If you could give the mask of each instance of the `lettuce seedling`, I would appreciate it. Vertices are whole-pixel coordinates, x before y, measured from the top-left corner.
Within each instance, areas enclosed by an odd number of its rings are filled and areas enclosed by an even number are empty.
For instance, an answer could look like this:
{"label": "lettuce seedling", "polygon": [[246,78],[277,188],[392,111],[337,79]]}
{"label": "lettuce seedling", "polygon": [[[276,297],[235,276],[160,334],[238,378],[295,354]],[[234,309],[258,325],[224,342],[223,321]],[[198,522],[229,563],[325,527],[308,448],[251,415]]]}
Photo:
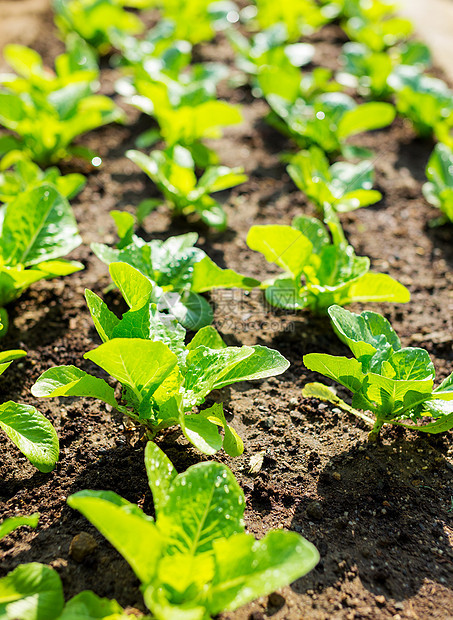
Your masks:
{"label": "lettuce seedling", "polygon": [[[0,428],[33,465],[42,472],[50,472],[55,466],[58,459],[59,449],[58,437],[51,423],[33,406],[8,401],[0,405]],[[21,350],[9,350],[0,353],[0,376],[10,366],[13,361],[26,356],[26,352]],[[0,525],[0,535],[3,530]]]}
{"label": "lettuce seedling", "polygon": [[263,67],[279,68],[282,76],[287,70],[292,71],[291,67],[300,67],[312,62],[315,50],[313,45],[306,43],[297,43],[286,45],[288,37],[287,30],[283,23],[277,23],[260,32],[250,39],[244,36],[238,30],[232,30],[227,33],[230,41],[236,53],[235,61],[238,68],[245,73],[251,75],[257,75]]}
{"label": "lettuce seedling", "polygon": [[245,532],[243,520],[244,506],[244,495],[230,469],[223,464],[212,462],[199,463],[178,474],[170,461],[156,445],[148,443],[145,453],[145,463],[156,514],[155,519],[147,515],[137,506],[110,491],[81,491],[68,497],[68,504],[82,513],[126,559],[141,582],[145,603],[157,620],[176,618],[196,620],[207,620],[223,611],[232,611],[253,600],[292,582],[310,571],[319,562],[319,554],[314,546],[295,532],[271,530],[260,541]]}
{"label": "lettuce seedling", "polygon": [[247,235],[247,244],[253,250],[261,252],[268,261],[277,265],[284,270],[284,274],[264,282],[266,300],[273,306],[293,310],[307,308],[316,313],[325,313],[332,304],[344,305],[355,302],[380,302],[387,301],[403,303],[409,301],[410,295],[406,288],[388,275],[369,272],[370,262],[369,257],[357,257],[352,246],[348,245],[338,220],[331,215],[326,221],[332,237],[331,243],[326,229],[319,220],[306,216],[295,217],[291,226],[277,225],[253,226]]}
{"label": "lettuce seedling", "polygon": [[156,71],[177,80],[183,70],[187,68],[191,60],[192,47],[188,41],[180,40],[174,40],[174,24],[167,20],[162,20],[153,28],[148,31],[145,37],[140,39],[117,30],[111,30],[110,37],[112,42],[119,53],[111,58],[111,65],[125,67],[126,72],[132,71],[133,73],[140,71],[139,66],[150,74]]}
{"label": "lettuce seedling", "polygon": [[[292,78],[282,77],[278,83],[276,74],[268,71],[257,76],[260,86],[272,110],[268,121],[280,131],[294,139],[302,149],[315,143],[328,154],[342,153],[348,158],[351,153],[358,154],[360,149],[345,144],[346,139],[361,132],[382,128],[392,123],[395,116],[395,109],[391,104],[383,102],[371,102],[357,105],[353,99],[344,93],[336,92],[319,93],[319,86],[315,80],[312,85],[308,79],[307,95],[300,95],[301,87],[294,88],[295,82]],[[331,88],[339,88],[338,84],[332,82]],[[301,84],[303,89],[304,84],[302,80]]]}
{"label": "lettuce seedling", "polygon": [[453,116],[453,93],[443,81],[423,74],[419,68],[406,65],[399,65],[388,78],[388,83],[395,92],[396,106],[399,114],[409,119],[418,135],[425,137],[432,135],[438,125]]}
{"label": "lettuce seedling", "polygon": [[423,194],[428,202],[442,211],[443,217],[435,221],[439,224],[448,221],[453,222],[453,152],[447,145],[439,143],[435,147],[427,164],[426,171],[428,182],[423,185]]}
{"label": "lettuce seedling", "polygon": [[358,90],[359,94],[368,98],[386,99],[390,97],[392,91],[389,84],[388,79],[394,68],[401,64],[415,66],[420,70],[427,68],[431,62],[429,49],[424,44],[414,41],[410,41],[398,45],[386,51],[374,52],[363,43],[349,42],[343,45],[341,57],[343,68],[336,76],[337,81],[343,85]]}
{"label": "lettuce seedling", "polygon": [[[242,453],[243,447],[241,439],[226,423],[221,403],[194,414],[192,408],[200,406],[211,391],[241,381],[260,379],[281,374],[288,368],[289,362],[276,351],[260,345],[236,347],[228,347],[212,326],[203,327],[188,344],[184,345],[186,332],[174,317],[159,313],[155,304],[151,302],[153,285],[143,274],[125,263],[111,263],[110,268],[112,279],[121,292],[130,309],[119,320],[99,297],[90,291],[86,293],[87,301],[95,326],[104,344],[85,354],[85,358],[93,362],[119,382],[122,387],[122,400],[118,402],[111,386],[102,379],[93,376],[73,366],[60,366],[44,371],[32,388],[32,394],[43,397],[78,396],[99,398],[144,427],[151,439],[162,429],[179,424],[187,439],[205,454],[213,454],[223,446],[226,452],[232,456]],[[219,426],[224,432],[223,439],[218,432]]]}
{"label": "lettuce seedling", "polygon": [[237,5],[230,0],[225,0],[214,2],[210,0],[192,0],[188,2],[184,0],[147,0],[147,6],[158,6],[165,19],[173,22],[175,39],[185,40],[194,45],[202,42],[209,41],[214,37],[216,32],[230,27],[234,21],[240,19]]}
{"label": "lettuce seedling", "polygon": [[82,240],[78,232],[77,225],[69,203],[53,186],[44,184],[36,188],[26,191],[5,205],[0,236],[0,316],[4,324],[3,335],[7,331],[7,314],[4,306],[18,297],[33,283],[40,280],[71,274],[82,269],[84,265],[75,261],[68,261],[60,258],[79,246]]}
{"label": "lettuce seedling", "polygon": [[[199,168],[218,162],[217,154],[204,144],[202,140],[220,138],[224,127],[240,123],[242,119],[240,107],[216,99],[216,89],[218,82],[228,74],[228,69],[217,63],[207,63],[203,65],[194,65],[191,70],[182,72],[176,77],[167,75],[159,70],[159,64],[149,63],[143,68],[135,67],[132,79],[125,78],[117,82],[117,91],[126,97],[126,101],[146,114],[154,117],[160,128],[161,135],[168,148],[178,145],[188,148]],[[147,146],[142,140],[139,146]]]}
{"label": "lettuce seedling", "polygon": [[257,10],[257,19],[260,29],[266,29],[278,23],[284,24],[287,32],[287,40],[292,41],[296,41],[302,35],[306,35],[311,34],[319,30],[326,24],[334,19],[338,15],[338,11],[333,2],[321,8],[314,0],[299,0],[296,2],[276,2],[273,0],[256,0]]}
{"label": "lettuce seedling", "polygon": [[93,243],[91,247],[97,257],[107,265],[116,262],[126,263],[138,270],[150,280],[153,285],[152,299],[158,306],[159,310],[169,310],[185,328],[195,331],[211,323],[213,319],[213,311],[206,299],[198,294],[219,288],[239,288],[249,290],[260,285],[259,281],[240,274],[230,269],[222,269],[211,260],[202,249],[194,247],[199,236],[194,232],[168,238],[164,241],[154,240],[147,242],[133,233],[135,218],[126,212],[112,211],[111,215],[115,220],[120,241],[115,249],[100,243]]}
{"label": "lettuce seedling", "polygon": [[[453,373],[434,389],[433,384],[435,376],[434,366],[426,350],[412,347],[403,348],[398,337],[387,320],[379,314],[367,311],[359,315],[350,312],[338,306],[332,306],[328,311],[336,334],[352,351],[354,359],[315,353],[305,355],[303,360],[306,367],[338,382],[353,393],[352,408],[330,392],[324,385],[311,384],[305,388],[304,396],[316,396],[330,400],[372,424],[369,440],[376,440],[383,424],[395,424],[428,433],[440,433],[453,428]],[[353,408],[371,412],[376,416],[374,420]]]}
{"label": "lettuce seedling", "polygon": [[[20,565],[0,580],[0,618],[7,620],[14,619],[28,620],[34,619],[41,620],[130,620],[131,616],[126,613],[115,600],[111,600],[99,597],[91,591],[84,591],[76,595],[65,604],[61,580],[57,571],[45,565],[38,563],[30,563]],[[141,620],[152,620],[149,616],[141,616]]]}
{"label": "lettuce seedling", "polygon": [[388,52],[374,52],[368,48],[365,44],[354,42],[347,42],[343,47],[340,59],[344,68],[337,74],[336,79],[342,84],[358,89],[359,94],[368,97],[382,99],[388,98],[391,94],[391,90],[387,82],[388,78],[393,70],[394,64],[392,57]]}
{"label": "lettuce seedling", "polygon": [[86,178],[81,174],[73,173],[66,175],[62,175],[57,167],[53,167],[49,168],[44,171],[31,161],[26,159],[20,159],[13,165],[13,169],[0,172],[0,202],[9,202],[28,190],[44,184],[54,186],[61,195],[68,199],[72,198],[78,194],[84,186],[86,182]]}
{"label": "lettuce seedling", "polygon": [[109,53],[112,47],[110,34],[113,29],[124,34],[139,34],[144,31],[145,26],[138,16],[125,10],[124,7],[136,7],[134,0],[52,0],[55,12],[55,22],[65,40],[70,33],[76,33],[101,55]]}
{"label": "lettuce seedling", "polygon": [[291,158],[291,163],[286,167],[289,175],[297,186],[315,205],[320,214],[324,215],[325,205],[335,212],[342,213],[352,211],[358,208],[374,204],[382,198],[381,193],[372,189],[374,178],[374,169],[371,161],[363,161],[358,164],[354,164],[347,162],[337,162],[330,166],[328,160],[323,151],[316,146],[312,146],[308,150],[300,152]]}
{"label": "lettuce seedling", "polygon": [[[58,572],[47,566],[37,563],[21,564],[0,580],[0,619],[5,620],[15,619],[22,620],[102,620],[130,620],[130,616],[125,614],[123,610],[115,600],[102,599],[90,591],[83,591],[71,599],[64,606],[64,600],[62,584]],[[0,525],[0,540],[19,527],[23,526],[36,527],[39,519],[39,513],[27,516],[18,516],[5,519]],[[139,617],[146,620],[144,616]]]}
{"label": "lettuce seedling", "polygon": [[98,84],[96,80],[99,72],[83,42],[76,41],[67,53],[60,55],[55,62],[55,72],[45,68],[38,53],[32,49],[18,45],[6,45],[4,51],[5,58],[18,74],[1,74],[0,82],[4,86],[0,93],[0,124],[13,132],[17,136],[5,136],[0,141],[0,154],[14,150],[22,151],[37,163],[46,166],[74,154],[86,156],[87,150],[70,144],[77,136],[111,122],[122,120],[125,116],[109,97],[94,94]]}
{"label": "lettuce seedling", "polygon": [[[227,223],[226,213],[220,203],[215,200],[210,194],[234,187],[248,179],[242,167],[230,168],[223,166],[209,166],[198,180],[195,171],[195,162],[191,155],[190,151],[179,145],[166,151],[152,151],[149,156],[139,151],[129,150],[125,155],[141,168],[155,184],[165,197],[166,203],[172,210],[175,215],[184,215],[197,214],[203,222],[209,226],[218,230],[225,230]],[[139,207],[141,219],[147,207],[151,209],[157,206],[156,201],[147,201]]]}
{"label": "lettuce seedling", "polygon": [[364,44],[370,48],[373,52],[382,52],[395,45],[407,39],[413,33],[413,26],[410,20],[398,17],[392,17],[370,21],[362,16],[354,16],[341,25],[352,42],[353,41]]}

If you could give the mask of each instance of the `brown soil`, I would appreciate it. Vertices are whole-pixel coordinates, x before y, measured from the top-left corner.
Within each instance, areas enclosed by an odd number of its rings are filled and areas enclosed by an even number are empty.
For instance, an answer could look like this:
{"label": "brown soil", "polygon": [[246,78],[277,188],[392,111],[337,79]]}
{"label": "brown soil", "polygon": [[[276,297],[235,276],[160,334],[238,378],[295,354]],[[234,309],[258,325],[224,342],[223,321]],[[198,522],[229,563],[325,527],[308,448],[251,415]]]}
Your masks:
{"label": "brown soil", "polygon": [[[212,400],[222,400],[233,424],[244,438],[245,452],[239,459],[217,456],[230,466],[247,494],[246,527],[260,538],[269,528],[282,527],[300,532],[318,547],[322,560],[309,575],[270,597],[263,598],[236,612],[223,614],[222,619],[349,619],[358,618],[453,618],[453,498],[451,433],[431,438],[398,428],[385,428],[381,445],[368,445],[363,424],[329,405],[301,397],[303,384],[318,378],[304,368],[301,356],[312,351],[347,354],[345,347],[334,336],[325,318],[280,313],[264,307],[260,294],[238,295],[215,293],[211,298],[215,305],[215,323],[228,343],[263,344],[279,349],[291,362],[291,368],[280,377],[233,387],[213,394]],[[61,442],[61,460],[52,474],[39,473],[0,435],[0,515],[42,513],[37,530],[22,529],[1,541],[1,576],[22,562],[40,561],[54,566],[62,577],[67,598],[88,587],[100,595],[117,598],[122,605],[144,610],[138,582],[122,558],[85,519],[66,505],[67,495],[82,489],[111,489],[153,513],[151,494],[147,486],[143,460],[143,443],[126,432],[119,417],[97,402],[82,399],[38,400],[31,396],[30,387],[42,371],[57,364],[73,364],[95,372],[95,367],[83,360],[83,353],[99,344],[82,295],[86,287],[100,294],[109,281],[107,270],[88,249],[92,241],[114,242],[114,229],[107,213],[114,207],[132,212],[143,196],[158,195],[141,172],[123,154],[149,122],[129,108],[130,127],[111,126],[85,137],[84,143],[100,152],[105,164],[89,174],[87,187],[73,204],[85,244],[72,254],[87,266],[83,272],[64,279],[36,285],[10,308],[12,326],[3,344],[5,348],[25,347],[28,357],[12,366],[2,378],[3,397],[34,404],[55,423]],[[398,119],[391,128],[362,138],[361,143],[376,151],[377,188],[385,195],[381,203],[343,217],[344,227],[357,252],[370,256],[374,269],[392,274],[411,289],[412,301],[406,305],[369,305],[390,319],[405,345],[425,346],[434,360],[439,381],[453,368],[453,226],[432,230],[427,223],[438,214],[424,202],[421,192],[425,168],[433,143],[416,139],[407,124]],[[251,180],[224,196],[230,224],[226,234],[215,234],[198,224],[172,220],[163,207],[147,218],[143,236],[160,238],[194,229],[200,233],[200,245],[219,263],[263,279],[271,267],[246,247],[245,236],[252,223],[289,223],[295,214],[314,211],[290,180],[278,155],[291,145],[265,124],[266,104],[252,99],[247,89],[231,91],[225,86],[221,95],[244,106],[245,122],[214,144],[226,165],[244,165]],[[172,428],[157,440],[180,471],[202,459]],[[68,554],[72,538],[83,531],[92,534],[99,545],[79,564]],[[318,38],[317,58],[335,65],[338,30],[328,27]],[[45,39],[35,37],[32,42],[49,64],[62,48],[54,33]],[[221,36],[199,56],[233,58]],[[264,449],[264,465],[258,474],[249,474],[249,457]],[[113,71],[104,68],[103,92],[112,92]],[[39,27],[48,28],[52,17],[47,11],[37,17]],[[109,306],[121,308],[118,294],[108,294]]]}

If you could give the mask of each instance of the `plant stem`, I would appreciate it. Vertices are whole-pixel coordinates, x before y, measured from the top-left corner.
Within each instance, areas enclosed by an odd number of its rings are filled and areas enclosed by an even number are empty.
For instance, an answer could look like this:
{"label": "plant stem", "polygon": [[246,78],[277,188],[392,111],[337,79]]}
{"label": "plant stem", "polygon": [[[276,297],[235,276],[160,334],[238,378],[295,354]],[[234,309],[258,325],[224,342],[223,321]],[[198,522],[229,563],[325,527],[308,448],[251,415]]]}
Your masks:
{"label": "plant stem", "polygon": [[368,436],[368,441],[371,442],[376,442],[378,439],[380,431],[384,423],[384,421],[379,419],[377,419],[373,427]]}

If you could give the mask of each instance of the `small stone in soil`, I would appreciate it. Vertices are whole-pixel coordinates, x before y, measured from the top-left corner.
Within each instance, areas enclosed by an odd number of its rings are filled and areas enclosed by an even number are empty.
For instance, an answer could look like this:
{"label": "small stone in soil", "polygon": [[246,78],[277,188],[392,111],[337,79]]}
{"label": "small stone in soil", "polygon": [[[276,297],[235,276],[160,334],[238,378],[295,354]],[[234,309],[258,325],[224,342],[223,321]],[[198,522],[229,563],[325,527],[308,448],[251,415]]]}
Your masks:
{"label": "small stone in soil", "polygon": [[81,563],[85,558],[93,553],[96,549],[98,545],[96,541],[93,536],[86,532],[82,532],[74,536],[70,544],[69,550],[69,554],[76,562]]}
{"label": "small stone in soil", "polygon": [[321,520],[323,516],[323,509],[320,503],[316,501],[313,501],[308,504],[306,510],[308,518],[309,517],[316,520]]}
{"label": "small stone in soil", "polygon": [[284,597],[278,593],[274,592],[269,595],[268,602],[270,607],[272,607],[280,609],[285,603],[286,602]]}

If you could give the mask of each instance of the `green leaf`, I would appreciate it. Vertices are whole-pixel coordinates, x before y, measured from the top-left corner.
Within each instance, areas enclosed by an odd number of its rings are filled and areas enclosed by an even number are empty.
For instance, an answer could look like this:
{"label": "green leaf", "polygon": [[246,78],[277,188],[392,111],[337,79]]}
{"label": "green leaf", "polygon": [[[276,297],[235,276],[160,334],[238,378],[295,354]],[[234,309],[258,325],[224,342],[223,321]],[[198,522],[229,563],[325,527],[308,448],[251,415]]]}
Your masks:
{"label": "green leaf", "polygon": [[212,462],[205,462],[191,467],[186,471],[178,475],[172,482],[168,500],[157,515],[156,522],[160,531],[165,533],[168,543],[167,553],[187,553],[194,555],[213,550],[214,541],[219,538],[227,538],[244,530],[242,519],[244,508],[244,495],[231,471],[224,465]]}
{"label": "green leaf", "polygon": [[19,527],[24,526],[29,526],[35,528],[37,527],[38,522],[40,515],[39,513],[35,513],[28,516],[18,516],[4,519],[0,525],[0,540]]}
{"label": "green leaf", "polygon": [[177,363],[177,358],[163,342],[156,342],[134,338],[116,338],[103,344],[84,355],[85,358],[91,360],[133,392],[140,403],[151,395],[169,375]]}
{"label": "green leaf", "polygon": [[445,399],[452,394],[453,396],[453,372],[434,390],[433,394],[440,395]]}
{"label": "green leaf", "polygon": [[218,431],[217,425],[206,418],[199,414],[182,414],[180,418],[181,427],[186,438],[199,450],[204,454],[212,456],[221,449],[223,441]]}
{"label": "green leaf", "polygon": [[408,347],[399,350],[394,353],[388,358],[388,362],[392,367],[395,374],[391,378],[406,380],[419,380],[434,379],[435,375],[435,369],[427,351],[420,348],[412,348]]}
{"label": "green leaf", "polygon": [[[7,369],[14,360],[19,359],[26,356],[28,354],[24,351],[20,350],[10,350],[6,351],[0,352],[0,376]],[[3,325],[4,321],[0,324],[0,326]]]}
{"label": "green leaf", "polygon": [[223,405],[220,403],[215,403],[213,406],[200,412],[198,415],[202,416],[220,427],[222,427],[224,432],[223,447],[225,451],[228,455],[233,457],[238,456],[243,453],[244,449],[242,440],[234,429],[227,424],[223,410]]}
{"label": "green leaf", "polygon": [[247,236],[247,244],[253,250],[261,252],[269,262],[276,264],[295,277],[300,275],[312,252],[313,247],[311,242],[299,231],[289,226],[273,225],[268,225],[264,226],[252,226]]}
{"label": "green leaf", "polygon": [[183,354],[185,348],[184,343],[186,331],[177,321],[173,316],[166,315],[157,311],[155,304],[146,304],[137,310],[130,310],[125,313],[112,332],[112,338],[138,338],[156,341],[160,341],[167,345],[171,351],[179,357]]}
{"label": "green leaf", "polygon": [[109,213],[114,220],[117,229],[117,233],[120,240],[118,247],[120,249],[125,246],[132,242],[133,231],[135,224],[135,220],[134,216],[124,211],[113,210]]}
{"label": "green leaf", "polygon": [[300,231],[303,235],[309,239],[313,246],[313,251],[318,254],[319,254],[324,246],[329,245],[330,241],[329,236],[324,225],[320,221],[315,218],[303,215],[301,216],[296,216],[292,222],[292,227]]}
{"label": "green leaf", "polygon": [[393,417],[406,411],[412,409],[417,405],[424,402],[429,399],[433,388],[433,383],[432,379],[420,380],[397,380],[373,373],[368,373],[365,380],[362,385],[362,394],[366,397],[369,402],[373,403],[379,413],[379,417]]}
{"label": "green leaf", "polygon": [[118,404],[115,398],[113,388],[108,385],[103,379],[95,377],[74,366],[57,366],[44,371],[31,388],[32,395],[39,397],[64,397],[73,396],[90,397],[99,399],[115,408],[118,408]]}
{"label": "green leaf", "polygon": [[221,337],[219,333],[214,327],[210,326],[205,326],[198,331],[193,338],[188,344],[186,348],[190,351],[195,349],[199,346],[203,346],[207,347],[211,349],[222,349],[227,346]]}
{"label": "green leaf", "polygon": [[387,320],[381,315],[377,313],[366,311],[359,315],[344,309],[338,306],[331,306],[328,311],[336,334],[351,350],[356,358],[362,360],[366,363],[376,352],[381,350],[390,355],[393,349],[395,351],[401,349],[401,344],[398,337]]}
{"label": "green leaf", "polygon": [[0,251],[6,265],[12,266],[19,265],[29,266],[38,264],[45,260],[56,259],[68,253],[78,246],[82,241],[78,231],[74,216],[67,200],[53,187],[49,185],[44,185],[24,193],[7,205],[0,243]]}
{"label": "green leaf", "polygon": [[37,52],[32,49],[22,45],[13,44],[9,44],[5,46],[3,53],[5,59],[12,68],[19,74],[28,80],[37,75],[43,75],[43,68],[41,56]]}
{"label": "green leaf", "polygon": [[285,585],[294,581],[309,572],[319,562],[320,556],[315,547],[296,533],[277,530],[267,533],[262,540],[256,541],[252,535],[240,533],[230,538],[216,541],[214,545],[214,552],[217,571],[212,585],[211,602],[211,612],[216,614],[223,610],[232,611],[256,598],[267,595]]}
{"label": "green leaf", "polygon": [[106,598],[101,598],[91,591],[83,591],[69,600],[58,620],[130,620],[131,616],[125,613],[119,604],[114,600],[110,600]]}
{"label": "green leaf", "polygon": [[182,295],[174,294],[167,294],[159,299],[159,309],[167,309],[187,330],[196,331],[212,323],[213,317],[213,311],[207,300],[200,295],[187,290]]}
{"label": "green leaf", "polygon": [[152,442],[148,442],[145,449],[145,466],[149,485],[152,492],[155,511],[158,514],[168,501],[172,483],[177,475],[177,473],[172,463],[160,448]]}
{"label": "green leaf", "polygon": [[306,384],[302,390],[302,393],[305,398],[317,398],[324,401],[330,402],[345,411],[355,416],[360,418],[372,426],[374,425],[374,420],[356,409],[353,408],[335,394],[332,389],[325,385],[320,383],[315,382]]}
{"label": "green leaf", "polygon": [[0,405],[0,427],[36,468],[43,472],[49,472],[54,468],[58,459],[59,449],[58,437],[51,423],[39,412],[33,406],[8,401]]}
{"label": "green leaf", "polygon": [[319,373],[340,383],[353,392],[359,391],[366,376],[362,371],[362,366],[358,360],[344,357],[338,357],[325,354],[312,353],[304,356],[303,361],[306,367],[311,370]]}
{"label": "green leaf", "polygon": [[70,507],[78,510],[93,524],[129,563],[137,576],[144,583],[148,583],[155,577],[158,559],[162,553],[163,538],[151,517],[144,514],[139,507],[127,501],[111,491],[81,491],[68,497],[67,501]]}
{"label": "green leaf", "polygon": [[343,140],[352,135],[366,131],[379,129],[391,124],[395,118],[396,110],[391,104],[378,102],[369,102],[361,105],[352,110],[347,111],[340,120],[338,127],[337,134],[339,139]]}
{"label": "green leaf", "polygon": [[149,301],[150,296],[153,289],[153,285],[148,278],[133,267],[123,262],[117,262],[109,264],[109,271],[113,281],[120,291],[130,308],[135,309],[139,308]]}
{"label": "green leaf", "polygon": [[24,620],[56,620],[63,609],[64,601],[61,581],[56,571],[42,564],[36,563],[22,564],[0,580],[0,617],[6,620],[13,620],[17,619]]}
{"label": "green leaf", "polygon": [[240,274],[230,269],[222,269],[206,255],[200,262],[195,263],[193,269],[193,273],[191,290],[195,293],[200,293],[218,288],[233,288],[250,289],[260,285],[259,281]]}
{"label": "green leaf", "polygon": [[407,288],[386,274],[374,273],[367,273],[351,284],[348,292],[348,296],[352,302],[383,302],[406,303],[410,301],[410,293]]}
{"label": "green leaf", "polygon": [[114,328],[120,323],[119,319],[110,311],[105,303],[94,293],[88,289],[85,290],[85,295],[88,307],[96,329],[103,342],[105,342],[113,337]]}
{"label": "green leaf", "polygon": [[229,347],[221,349],[210,349],[204,346],[199,346],[189,352],[186,361],[186,367],[184,389],[184,401],[186,406],[191,406],[202,403],[204,399],[215,387],[223,385],[223,377],[240,362],[254,353],[254,349],[250,347]]}
{"label": "green leaf", "polygon": [[267,302],[273,306],[289,310],[299,310],[303,309],[309,305],[311,300],[311,295],[305,290],[300,287],[295,280],[288,278],[277,278],[269,287],[265,289],[265,297]]}
{"label": "green leaf", "polygon": [[252,354],[240,361],[224,375],[217,380],[214,387],[218,389],[227,385],[241,381],[247,381],[265,378],[281,374],[287,370],[290,365],[289,361],[277,351],[260,345],[254,345]]}

